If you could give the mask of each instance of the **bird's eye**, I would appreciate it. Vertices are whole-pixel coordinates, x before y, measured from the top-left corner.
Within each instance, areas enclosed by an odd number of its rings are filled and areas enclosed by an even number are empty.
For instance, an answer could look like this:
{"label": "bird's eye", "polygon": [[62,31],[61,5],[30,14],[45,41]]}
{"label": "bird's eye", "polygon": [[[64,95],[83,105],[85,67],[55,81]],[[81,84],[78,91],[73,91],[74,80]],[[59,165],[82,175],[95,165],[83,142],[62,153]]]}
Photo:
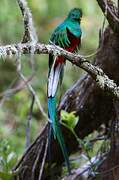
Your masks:
{"label": "bird's eye", "polygon": [[80,20],[78,18],[74,18],[75,22],[76,21]]}

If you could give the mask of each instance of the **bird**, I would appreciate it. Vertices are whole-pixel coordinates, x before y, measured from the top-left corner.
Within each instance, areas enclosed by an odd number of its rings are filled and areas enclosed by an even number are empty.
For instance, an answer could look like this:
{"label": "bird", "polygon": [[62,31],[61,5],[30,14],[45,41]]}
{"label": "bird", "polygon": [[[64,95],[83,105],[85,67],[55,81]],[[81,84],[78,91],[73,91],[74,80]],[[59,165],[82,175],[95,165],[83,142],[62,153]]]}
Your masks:
{"label": "bird", "polygon": [[[58,88],[62,83],[63,78],[64,66],[66,63],[66,58],[62,56],[60,56],[49,54],[49,63],[48,82],[47,88],[48,102],[48,109],[49,129],[49,141],[51,141],[51,137],[53,133],[54,140],[55,138],[59,144],[63,156],[66,164],[69,175],[71,171],[68,154],[64,140],[60,125],[58,118],[57,110],[57,106],[56,99]],[[50,39],[49,43],[52,44],[56,45],[72,53],[76,51],[80,48],[81,42],[81,38],[82,32],[80,24],[81,24],[82,12],[83,11],[79,8],[74,8],[69,11],[69,12],[67,16],[61,24],[59,24],[53,32]]]}

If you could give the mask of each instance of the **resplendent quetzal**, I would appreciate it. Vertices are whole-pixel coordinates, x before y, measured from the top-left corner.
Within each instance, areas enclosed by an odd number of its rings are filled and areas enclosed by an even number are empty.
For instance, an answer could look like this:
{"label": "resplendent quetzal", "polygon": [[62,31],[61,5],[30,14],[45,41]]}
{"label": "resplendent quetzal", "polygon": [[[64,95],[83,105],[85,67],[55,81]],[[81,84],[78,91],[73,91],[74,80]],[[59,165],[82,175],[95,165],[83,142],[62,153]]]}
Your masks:
{"label": "resplendent quetzal", "polygon": [[[49,129],[49,137],[53,132],[54,137],[58,142],[61,148],[68,170],[69,174],[70,172],[70,166],[69,162],[68,155],[63,137],[60,127],[57,114],[56,107],[56,95],[58,87],[58,84],[62,82],[63,71],[66,59],[62,56],[54,56],[50,54],[49,57],[49,65],[48,84],[48,115],[50,123],[49,124],[50,128]],[[76,51],[79,46],[80,48],[81,40],[81,34],[82,34],[80,25],[82,14],[82,13],[81,9],[77,8],[75,8],[71,10],[65,20],[56,28],[51,36],[50,41],[53,44],[57,45],[70,52],[72,52]],[[49,138],[50,141],[50,137]]]}

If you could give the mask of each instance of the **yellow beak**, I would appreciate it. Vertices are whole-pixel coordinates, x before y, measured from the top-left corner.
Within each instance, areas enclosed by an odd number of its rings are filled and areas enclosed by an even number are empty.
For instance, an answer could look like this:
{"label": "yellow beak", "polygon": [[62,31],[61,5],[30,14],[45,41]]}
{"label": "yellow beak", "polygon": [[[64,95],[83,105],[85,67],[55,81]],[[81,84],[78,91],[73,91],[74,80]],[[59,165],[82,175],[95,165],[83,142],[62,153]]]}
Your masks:
{"label": "yellow beak", "polygon": [[84,25],[86,23],[86,19],[84,17],[80,19],[82,25]]}

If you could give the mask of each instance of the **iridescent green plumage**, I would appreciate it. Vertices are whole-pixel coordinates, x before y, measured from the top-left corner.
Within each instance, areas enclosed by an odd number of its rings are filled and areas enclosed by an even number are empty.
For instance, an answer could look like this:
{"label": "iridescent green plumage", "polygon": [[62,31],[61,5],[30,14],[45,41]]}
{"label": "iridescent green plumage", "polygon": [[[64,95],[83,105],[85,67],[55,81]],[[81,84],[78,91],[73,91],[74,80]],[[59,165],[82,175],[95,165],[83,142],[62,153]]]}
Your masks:
{"label": "iridescent green plumage", "polygon": [[80,38],[82,33],[81,31],[80,24],[80,20],[82,16],[82,11],[80,9],[76,8],[75,8],[73,9],[72,9],[67,17],[64,21],[64,22],[59,25],[54,31],[51,37],[50,41],[51,41],[56,44],[60,46],[65,48],[65,47],[70,45],[71,43],[68,38],[67,29],[72,33],[75,37]]}

